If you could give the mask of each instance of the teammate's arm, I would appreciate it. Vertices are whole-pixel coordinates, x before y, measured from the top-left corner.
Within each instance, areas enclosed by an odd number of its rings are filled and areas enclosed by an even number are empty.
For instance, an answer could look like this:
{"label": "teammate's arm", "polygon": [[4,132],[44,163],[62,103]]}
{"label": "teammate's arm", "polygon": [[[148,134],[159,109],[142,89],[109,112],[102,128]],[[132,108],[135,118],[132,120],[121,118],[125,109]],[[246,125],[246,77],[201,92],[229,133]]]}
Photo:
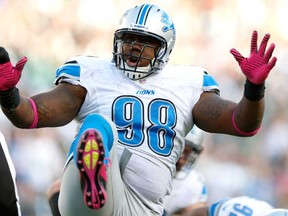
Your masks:
{"label": "teammate's arm", "polygon": [[184,214],[181,215],[186,216],[209,216],[209,208],[208,206],[204,206],[204,207],[195,208],[189,212],[188,212]]}
{"label": "teammate's arm", "polygon": [[181,209],[173,214],[173,216],[183,215],[192,216],[209,216],[205,214],[208,207],[206,202],[199,202],[194,204]]}

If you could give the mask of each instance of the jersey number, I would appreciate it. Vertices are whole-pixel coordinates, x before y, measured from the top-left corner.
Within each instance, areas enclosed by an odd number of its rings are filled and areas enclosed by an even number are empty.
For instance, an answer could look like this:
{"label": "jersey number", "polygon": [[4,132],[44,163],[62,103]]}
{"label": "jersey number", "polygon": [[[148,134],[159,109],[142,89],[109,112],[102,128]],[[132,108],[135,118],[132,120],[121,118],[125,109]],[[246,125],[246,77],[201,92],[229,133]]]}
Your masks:
{"label": "jersey number", "polygon": [[229,215],[230,216],[237,216],[238,214],[238,213],[243,215],[246,216],[252,216],[253,214],[253,210],[247,206],[246,205],[242,205],[238,203],[237,203],[233,205],[233,209],[237,212],[236,214],[231,212]]}
{"label": "jersey number", "polygon": [[[174,106],[170,101],[162,99],[155,99],[150,102],[146,108],[143,103],[139,98],[132,96],[120,96],[113,102],[112,111],[112,118],[118,130],[119,142],[123,144],[128,146],[135,147],[140,146],[143,142],[146,135],[148,145],[152,151],[160,155],[166,156],[170,155],[172,149],[174,144],[174,140],[175,134],[174,128],[176,124],[177,119],[176,110]],[[145,118],[147,118],[149,122],[148,127],[145,127]],[[144,114],[147,113],[147,116]]]}

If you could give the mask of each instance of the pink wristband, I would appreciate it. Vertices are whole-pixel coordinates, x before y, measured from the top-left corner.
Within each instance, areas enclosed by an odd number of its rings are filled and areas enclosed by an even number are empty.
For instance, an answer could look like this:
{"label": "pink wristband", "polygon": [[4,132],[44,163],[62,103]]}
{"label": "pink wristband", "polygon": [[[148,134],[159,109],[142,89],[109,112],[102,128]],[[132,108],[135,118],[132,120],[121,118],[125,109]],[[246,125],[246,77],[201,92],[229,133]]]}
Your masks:
{"label": "pink wristband", "polygon": [[235,121],[235,110],[233,111],[232,120],[233,126],[236,131],[241,135],[246,136],[252,136],[258,133],[258,132],[261,127],[260,127],[255,130],[251,132],[245,132],[239,129],[236,124]]}
{"label": "pink wristband", "polygon": [[32,98],[29,98],[30,101],[33,109],[34,117],[33,121],[29,128],[30,129],[36,128],[36,127],[38,123],[38,114],[36,105]]}

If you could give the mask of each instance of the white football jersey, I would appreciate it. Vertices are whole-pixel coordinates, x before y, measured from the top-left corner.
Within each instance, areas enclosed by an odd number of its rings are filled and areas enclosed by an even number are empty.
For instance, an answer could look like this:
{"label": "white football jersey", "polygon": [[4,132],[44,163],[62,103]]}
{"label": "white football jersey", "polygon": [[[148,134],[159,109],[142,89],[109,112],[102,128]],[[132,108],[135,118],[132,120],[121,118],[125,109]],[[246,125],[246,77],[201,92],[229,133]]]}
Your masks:
{"label": "white football jersey", "polygon": [[80,125],[88,114],[95,113],[101,114],[109,118],[115,123],[118,133],[118,154],[120,157],[125,147],[132,153],[132,157],[127,165],[122,177],[126,185],[140,197],[145,205],[149,206],[157,212],[161,211],[163,199],[165,195],[170,194],[172,182],[172,177],[175,171],[175,165],[184,147],[184,138],[193,125],[192,109],[203,91],[214,91],[219,92],[219,87],[215,80],[206,73],[204,69],[196,66],[166,66],[162,71],[156,72],[140,80],[135,81],[131,80],[124,75],[123,71],[116,68],[114,63],[110,60],[93,57],[83,56],[78,56],[68,60],[64,65],[57,70],[55,82],[56,86],[59,82],[67,82],[76,85],[82,86],[88,91],[84,102],[75,119]]}
{"label": "white football jersey", "polygon": [[288,209],[280,208],[274,208],[274,209],[269,211],[262,216],[287,216],[288,214]]}
{"label": "white football jersey", "polygon": [[170,195],[165,197],[164,202],[165,216],[169,216],[178,211],[189,206],[194,205],[200,202],[208,202],[208,195],[203,176],[197,171],[192,169],[187,172],[183,171],[179,171],[173,179],[172,184],[172,191]]}
{"label": "white football jersey", "polygon": [[209,212],[209,216],[262,216],[266,214],[264,213],[273,209],[273,208],[270,204],[264,201],[253,198],[246,196],[239,196],[241,197],[237,197],[224,199],[216,203],[211,205]]}

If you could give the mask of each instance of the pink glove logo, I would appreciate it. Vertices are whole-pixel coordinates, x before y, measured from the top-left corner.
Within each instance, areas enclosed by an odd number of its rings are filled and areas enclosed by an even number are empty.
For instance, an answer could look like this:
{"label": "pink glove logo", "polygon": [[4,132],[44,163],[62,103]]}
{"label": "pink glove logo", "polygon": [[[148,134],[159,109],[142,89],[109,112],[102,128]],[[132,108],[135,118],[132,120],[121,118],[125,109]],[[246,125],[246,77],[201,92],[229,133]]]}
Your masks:
{"label": "pink glove logo", "polygon": [[27,61],[27,59],[28,58],[24,57],[18,61],[15,67],[14,68],[10,61],[3,64],[0,64],[0,91],[5,91],[14,88],[17,84],[21,76],[22,71]]}
{"label": "pink glove logo", "polygon": [[231,49],[230,52],[234,57],[240,66],[241,69],[243,73],[250,82],[257,85],[262,84],[264,83],[269,74],[271,69],[275,66],[277,59],[278,58],[274,57],[270,60],[271,57],[275,47],[275,44],[271,44],[266,52],[265,54],[265,52],[269,38],[270,38],[270,34],[266,34],[264,37],[258,51],[257,44],[258,35],[257,31],[254,31],[252,35],[250,52],[250,56],[248,58],[244,58],[235,48]]}

